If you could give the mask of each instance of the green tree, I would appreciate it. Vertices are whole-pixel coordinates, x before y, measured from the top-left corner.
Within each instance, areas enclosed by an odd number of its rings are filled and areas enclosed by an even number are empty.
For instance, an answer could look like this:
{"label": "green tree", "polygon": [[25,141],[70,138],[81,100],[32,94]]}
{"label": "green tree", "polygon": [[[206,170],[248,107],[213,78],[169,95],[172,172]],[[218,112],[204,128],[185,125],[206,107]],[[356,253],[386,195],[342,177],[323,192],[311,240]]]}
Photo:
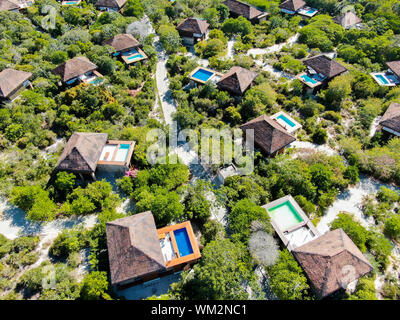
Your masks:
{"label": "green tree", "polygon": [[385,221],[384,227],[384,231],[386,235],[393,239],[396,239],[400,238],[400,215],[394,215]]}
{"label": "green tree", "polygon": [[83,281],[80,293],[80,298],[84,300],[111,300],[109,293],[108,295],[109,289],[109,285],[106,272],[94,271],[87,275],[83,280]]}
{"label": "green tree", "polygon": [[280,300],[302,300],[307,298],[309,287],[307,283],[307,279],[304,274],[301,268],[290,253],[286,250],[279,252],[279,258],[276,264],[268,268],[268,273],[270,277],[270,285],[272,290]]}

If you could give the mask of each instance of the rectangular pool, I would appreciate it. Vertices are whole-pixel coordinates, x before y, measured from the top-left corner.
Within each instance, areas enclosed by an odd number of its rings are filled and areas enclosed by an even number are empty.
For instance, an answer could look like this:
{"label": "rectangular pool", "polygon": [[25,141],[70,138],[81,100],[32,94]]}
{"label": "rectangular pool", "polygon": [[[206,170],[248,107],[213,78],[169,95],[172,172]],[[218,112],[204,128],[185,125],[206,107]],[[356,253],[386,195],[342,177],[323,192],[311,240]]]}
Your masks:
{"label": "rectangular pool", "polygon": [[129,57],[126,59],[130,61],[131,60],[142,58],[145,57],[141,54],[135,54],[135,55]]}
{"label": "rectangular pool", "polygon": [[199,80],[205,82],[211,78],[212,77],[214,73],[204,69],[199,69],[199,70],[195,72],[191,77]]}
{"label": "rectangular pool", "polygon": [[[111,144],[106,144],[103,149],[100,157],[100,161],[107,161],[124,162],[126,161],[130,147],[130,145],[128,144],[122,144],[118,146],[119,145]],[[114,160],[112,160],[114,155],[115,152],[115,156]]]}
{"label": "rectangular pool", "polygon": [[317,81],[310,77],[306,75],[302,75],[301,78],[306,82],[313,84],[313,85],[317,83]]}
{"label": "rectangular pool", "polygon": [[376,77],[380,82],[382,84],[389,84],[389,82],[383,75],[379,74],[377,74]]}
{"label": "rectangular pool", "polygon": [[290,202],[291,201],[285,201],[285,202],[276,206],[272,208],[268,209],[270,216],[282,231],[286,231],[290,229],[300,223],[303,222],[303,218],[301,216]]}
{"label": "rectangular pool", "polygon": [[294,123],[284,115],[280,115],[276,118],[281,120],[283,121],[289,125],[290,127],[294,127],[297,125]]}
{"label": "rectangular pool", "polygon": [[180,257],[183,257],[189,255],[193,253],[193,249],[186,228],[181,228],[183,229],[173,230],[178,249]]}

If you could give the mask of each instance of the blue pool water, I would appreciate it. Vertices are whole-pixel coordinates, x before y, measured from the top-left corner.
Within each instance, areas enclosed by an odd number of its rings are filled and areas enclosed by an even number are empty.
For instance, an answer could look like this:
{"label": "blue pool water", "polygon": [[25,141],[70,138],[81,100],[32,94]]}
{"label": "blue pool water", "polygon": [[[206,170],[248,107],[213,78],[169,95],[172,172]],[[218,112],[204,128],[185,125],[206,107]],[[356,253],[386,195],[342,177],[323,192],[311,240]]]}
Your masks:
{"label": "blue pool water", "polygon": [[295,127],[296,124],[294,123],[289,119],[285,116],[283,115],[279,115],[277,118],[282,120],[288,124],[289,126],[294,127]]}
{"label": "blue pool water", "polygon": [[139,58],[143,58],[143,55],[141,54],[138,54],[134,55],[130,57],[127,58],[127,60],[131,60]]}
{"label": "blue pool water", "polygon": [[310,9],[310,10],[305,13],[309,15],[315,14],[314,13],[318,10],[314,9]]}
{"label": "blue pool water", "polygon": [[68,1],[70,2],[65,2],[65,4],[70,5],[77,4],[77,1]]}
{"label": "blue pool water", "polygon": [[382,75],[380,74],[376,74],[378,75],[375,75],[378,80],[379,78],[379,81],[383,84],[389,84],[389,83],[386,78]]}
{"label": "blue pool water", "polygon": [[312,83],[310,84],[315,84],[318,82],[306,75],[303,75],[303,76],[300,77],[307,82]]}
{"label": "blue pool water", "polygon": [[186,228],[182,228],[182,229],[175,230],[174,233],[175,238],[178,248],[180,257],[183,257],[193,253],[193,251],[188,234]]}
{"label": "blue pool water", "polygon": [[211,72],[203,69],[199,69],[197,72],[192,75],[193,78],[206,82],[207,80],[211,78],[211,77],[214,73]]}
{"label": "blue pool water", "polygon": [[99,84],[103,82],[103,79],[99,78],[97,78],[93,80],[89,83],[94,85]]}

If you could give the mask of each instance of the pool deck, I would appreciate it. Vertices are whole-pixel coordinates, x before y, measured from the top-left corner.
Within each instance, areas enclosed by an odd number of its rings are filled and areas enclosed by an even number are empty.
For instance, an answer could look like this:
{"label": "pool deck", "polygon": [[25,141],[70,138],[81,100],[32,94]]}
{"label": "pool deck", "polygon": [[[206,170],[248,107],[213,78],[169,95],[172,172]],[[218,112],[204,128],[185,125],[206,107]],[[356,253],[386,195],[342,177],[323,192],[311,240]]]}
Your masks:
{"label": "pool deck", "polygon": [[[317,9],[309,7],[304,7],[300,9],[296,12],[300,15],[305,17],[310,18],[316,15],[319,11]],[[312,14],[309,14],[307,13],[311,10],[313,10]]]}
{"label": "pool deck", "polygon": [[281,230],[277,224],[271,216],[271,224],[281,240],[286,247],[290,251],[320,236],[320,234],[308,217],[290,194],[281,198],[262,206],[268,213],[268,210],[286,202],[289,201],[303,220],[294,226],[286,230]]}
{"label": "pool deck", "polygon": [[[214,70],[200,66],[197,66],[188,76],[189,78],[194,81],[201,84],[205,84],[208,81],[210,81],[214,78],[217,77],[221,78],[223,75],[223,74]],[[213,73],[207,81],[204,81],[201,80],[197,78],[194,78],[193,76],[196,72],[200,70],[200,69]]]}
{"label": "pool deck", "polygon": [[[127,65],[134,63],[147,59],[148,59],[147,55],[138,47],[130,49],[138,51],[130,54],[126,54],[126,52],[120,52],[121,59],[125,62],[123,63],[129,64]],[[143,56],[138,58],[129,60],[129,58],[134,56],[137,54],[141,54]]]}
{"label": "pool deck", "polygon": [[[301,128],[303,126],[286,113],[282,111],[279,111],[279,112],[271,116],[270,118],[276,121],[282,126],[290,133],[292,133],[296,131]],[[277,118],[280,116],[283,116],[295,124],[296,125],[292,127],[283,120]]]}
{"label": "pool deck", "polygon": [[[397,76],[391,73],[385,72],[372,72],[374,73],[370,73],[370,74],[377,83],[381,86],[395,86],[399,84],[400,82],[400,81],[397,77]],[[384,77],[388,82],[387,84],[381,82],[379,78],[376,76],[380,75]]]}
{"label": "pool deck", "polygon": [[323,85],[322,84],[324,80],[321,81],[317,81],[316,79],[312,79],[316,81],[316,83],[314,84],[306,81],[301,77],[306,76],[307,76],[311,78],[313,76],[311,75],[310,75],[306,72],[304,72],[297,75],[296,78],[297,79],[299,80],[310,88],[312,88],[312,89],[321,85]]}
{"label": "pool deck", "polygon": [[[190,221],[186,221],[182,223],[164,227],[160,229],[157,229],[158,234],[160,239],[165,238],[166,234],[170,235],[175,254],[177,258],[166,262],[166,267],[168,268],[186,263],[195,261],[201,257],[200,251],[191,225]],[[174,231],[181,229],[186,229],[189,238],[193,253],[182,257],[180,257],[178,248],[174,233]]]}
{"label": "pool deck", "polygon": [[76,5],[80,4],[81,0],[74,0],[72,1],[62,1],[61,5],[63,6]]}
{"label": "pool deck", "polygon": [[[99,160],[96,165],[122,166],[128,166],[132,157],[135,146],[135,141],[112,140],[107,141],[107,142],[105,146],[110,145],[116,145],[114,152],[110,161],[106,160],[107,161]],[[120,145],[122,145],[123,144],[128,144],[130,145],[127,156],[125,160],[126,161],[115,161],[115,158],[117,154]]]}

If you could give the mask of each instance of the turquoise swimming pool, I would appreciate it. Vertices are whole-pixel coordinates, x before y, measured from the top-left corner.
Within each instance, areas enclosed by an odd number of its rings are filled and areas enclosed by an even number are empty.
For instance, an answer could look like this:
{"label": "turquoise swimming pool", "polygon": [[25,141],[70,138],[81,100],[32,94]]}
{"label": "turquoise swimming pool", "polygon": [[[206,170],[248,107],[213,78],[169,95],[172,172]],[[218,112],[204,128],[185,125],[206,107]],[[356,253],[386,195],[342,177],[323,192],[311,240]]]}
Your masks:
{"label": "turquoise swimming pool", "polygon": [[306,75],[302,75],[301,77],[304,81],[312,84],[316,84],[317,82],[317,81],[310,77]]}
{"label": "turquoise swimming pool", "polygon": [[145,57],[141,54],[135,54],[135,55],[129,57],[126,59],[130,61],[131,60],[142,58]]}
{"label": "turquoise swimming pool", "polygon": [[175,230],[174,233],[175,239],[177,244],[180,257],[183,257],[193,253],[193,249],[186,228],[182,228],[182,229]]}
{"label": "turquoise swimming pool", "polygon": [[304,220],[301,216],[290,202],[291,201],[285,201],[285,202],[267,210],[274,221],[282,232],[290,229],[298,224]]}
{"label": "turquoise swimming pool", "polygon": [[89,83],[93,85],[97,85],[103,82],[103,79],[99,78],[97,78],[93,80],[89,82]]}
{"label": "turquoise swimming pool", "polygon": [[379,81],[381,84],[389,84],[389,82],[383,75],[379,74],[375,75],[375,76]]}
{"label": "turquoise swimming pool", "polygon": [[197,79],[204,82],[208,81],[214,74],[213,72],[203,69],[200,68],[200,69],[193,74],[192,77],[193,78]]}
{"label": "turquoise swimming pool", "polygon": [[284,115],[280,115],[276,118],[279,119],[280,119],[286,123],[291,127],[295,127],[297,125],[289,119]]}

